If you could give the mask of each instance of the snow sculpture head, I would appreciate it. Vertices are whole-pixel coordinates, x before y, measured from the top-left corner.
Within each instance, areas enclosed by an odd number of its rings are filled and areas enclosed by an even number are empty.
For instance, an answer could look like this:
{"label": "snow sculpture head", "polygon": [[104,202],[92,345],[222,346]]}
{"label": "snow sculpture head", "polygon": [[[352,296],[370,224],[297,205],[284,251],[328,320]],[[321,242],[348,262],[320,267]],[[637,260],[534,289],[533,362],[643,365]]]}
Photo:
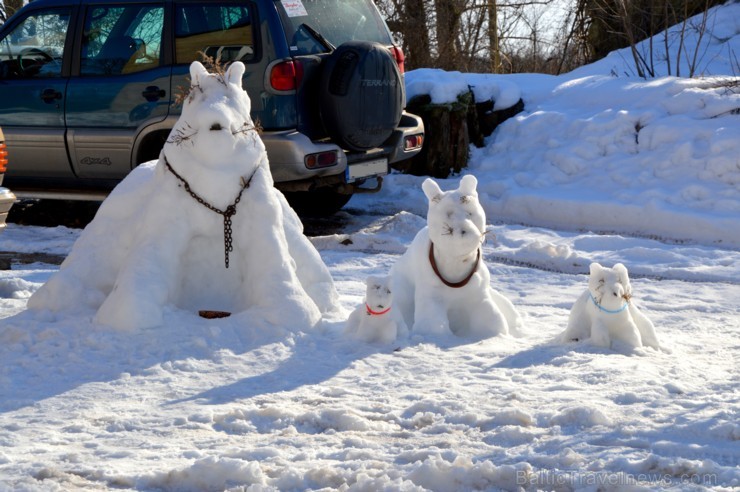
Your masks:
{"label": "snow sculpture head", "polygon": [[167,309],[181,309],[196,313],[200,311],[226,311],[246,325],[302,329],[316,325],[322,314],[335,311],[337,295],[331,277],[318,252],[303,234],[301,222],[274,185],[265,148],[250,117],[250,101],[240,82],[245,69],[241,62],[235,62],[223,73],[210,74],[198,61],[191,64],[191,87],[184,102],[182,114],[172,131],[155,166],[142,164],[116,187],[76,243],[60,271],[29,300],[29,308],[62,311],[81,304],[96,311],[94,322],[121,330],[134,330],[162,325]]}
{"label": "snow sculpture head", "polygon": [[598,304],[606,309],[612,310],[616,310],[621,308],[630,300],[632,291],[626,267],[620,263],[615,264],[613,268],[604,267],[597,263],[590,264],[589,289],[592,297]]}
{"label": "snow sculpture head", "polygon": [[390,310],[392,302],[392,295],[390,285],[390,277],[369,276],[366,280],[366,293],[365,302],[368,313],[377,315],[384,314]]}
{"label": "snow sculpture head", "polygon": [[179,157],[193,158],[206,167],[218,169],[234,165],[229,159],[217,158],[221,156],[233,156],[244,161],[255,161],[259,155],[265,152],[265,147],[258,135],[257,128],[250,116],[251,102],[247,94],[242,88],[242,77],[246,68],[239,62],[231,64],[224,73],[209,73],[200,62],[192,62],[190,69],[191,86],[184,99],[181,115],[165,145],[165,153],[169,159],[175,160]]}
{"label": "snow sculpture head", "polygon": [[479,247],[484,237],[486,220],[485,213],[478,200],[477,188],[477,179],[471,175],[467,175],[462,178],[458,189],[444,192],[434,180],[428,179],[423,182],[422,188],[429,201],[429,206],[427,218],[430,237],[434,244],[435,249],[461,255],[474,251]]}

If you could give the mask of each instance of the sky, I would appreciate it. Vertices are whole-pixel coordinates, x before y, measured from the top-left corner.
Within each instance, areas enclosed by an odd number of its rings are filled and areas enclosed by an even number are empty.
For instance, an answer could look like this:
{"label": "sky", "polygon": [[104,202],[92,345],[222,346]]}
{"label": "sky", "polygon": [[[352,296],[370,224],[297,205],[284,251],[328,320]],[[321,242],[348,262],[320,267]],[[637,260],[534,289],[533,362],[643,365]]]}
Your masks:
{"label": "sky", "polygon": [[[430,90],[440,103],[469,85],[502,105],[522,97],[526,110],[499,127],[481,149],[473,149],[465,174],[474,174],[489,231],[481,252],[494,289],[511,300],[522,318],[521,334],[480,339],[413,333],[386,343],[363,343],[343,333],[350,312],[362,308],[367,276],[386,276],[426,223],[428,201],[420,186],[424,178],[398,174],[388,176],[379,195],[356,195],[332,221],[340,230],[309,238],[336,288],[335,311],[324,310],[316,325],[282,313],[272,325],[244,315],[206,321],[187,306],[165,303],[161,325],[125,331],[95,322],[95,303],[29,311],[27,299],[61,271],[59,264],[17,262],[0,277],[0,490],[143,490],[147,491],[288,490],[731,490],[740,486],[739,416],[740,252],[740,94],[721,74],[734,75],[732,64],[722,62],[722,49],[737,48],[740,3],[717,9],[716,27],[736,34],[710,46],[717,54],[705,68],[714,76],[698,79],[659,78],[645,81],[626,75],[618,54],[565,76],[457,74],[421,69],[407,74],[407,91]],[[629,269],[634,304],[655,324],[660,349],[558,342],[576,299],[586,291],[592,261],[608,267],[621,262]],[[74,263],[93,269],[97,249],[81,239],[105,228],[44,228],[11,224],[0,235],[0,251],[67,255],[76,248]],[[156,175],[144,167],[128,188],[143,191]],[[118,249],[123,235],[110,234],[98,244]],[[438,181],[443,191],[457,189],[461,176]],[[93,292],[83,279],[73,286]],[[163,279],[143,276],[147,286]],[[123,221],[121,232],[136,227]]]}

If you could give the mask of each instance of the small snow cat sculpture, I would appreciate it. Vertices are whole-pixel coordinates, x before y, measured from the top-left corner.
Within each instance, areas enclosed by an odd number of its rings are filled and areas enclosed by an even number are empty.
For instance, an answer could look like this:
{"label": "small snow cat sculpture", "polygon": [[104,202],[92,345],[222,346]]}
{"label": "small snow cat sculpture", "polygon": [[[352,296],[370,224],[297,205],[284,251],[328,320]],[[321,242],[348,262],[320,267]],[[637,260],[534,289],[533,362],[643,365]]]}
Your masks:
{"label": "small snow cat sculpture", "polygon": [[399,321],[392,310],[392,292],[390,286],[390,277],[369,276],[366,281],[366,291],[365,302],[359,306],[350,314],[345,330],[345,334],[366,342],[390,343],[397,338],[399,331],[406,331],[399,329]]}
{"label": "small snow cat sculpture", "polygon": [[660,348],[653,323],[640,311],[632,298],[632,291],[627,268],[621,263],[615,264],[613,268],[604,267],[597,263],[591,263],[590,268],[589,286],[587,290],[580,296],[571,309],[567,328],[559,337],[559,341],[564,343],[589,339],[595,346],[610,347],[613,341],[617,340],[633,348],[647,346],[656,349]]}

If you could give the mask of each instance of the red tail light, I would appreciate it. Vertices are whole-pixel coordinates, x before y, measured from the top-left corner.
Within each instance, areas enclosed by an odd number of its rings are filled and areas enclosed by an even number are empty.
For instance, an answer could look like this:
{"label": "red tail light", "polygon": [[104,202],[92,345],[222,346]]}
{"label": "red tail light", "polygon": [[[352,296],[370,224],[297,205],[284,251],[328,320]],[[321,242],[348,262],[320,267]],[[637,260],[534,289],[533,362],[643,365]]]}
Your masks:
{"label": "red tail light", "polygon": [[5,143],[0,143],[0,173],[4,173],[6,170],[8,162],[8,155],[7,148]]}
{"label": "red tail light", "polygon": [[423,146],[424,134],[416,134],[410,135],[405,137],[404,142],[404,150],[406,151],[418,149]]}
{"label": "red tail light", "polygon": [[405,70],[405,56],[402,49],[397,46],[392,46],[390,50],[392,55],[398,66],[400,72],[403,74]]}
{"label": "red tail light", "polygon": [[297,89],[303,76],[303,68],[300,62],[291,60],[289,60],[277,64],[273,66],[270,72],[270,84],[273,89],[277,91],[292,91]]}
{"label": "red tail light", "polygon": [[323,152],[306,155],[304,159],[305,166],[309,169],[313,169],[329,167],[335,165],[338,161],[337,151],[327,151]]}

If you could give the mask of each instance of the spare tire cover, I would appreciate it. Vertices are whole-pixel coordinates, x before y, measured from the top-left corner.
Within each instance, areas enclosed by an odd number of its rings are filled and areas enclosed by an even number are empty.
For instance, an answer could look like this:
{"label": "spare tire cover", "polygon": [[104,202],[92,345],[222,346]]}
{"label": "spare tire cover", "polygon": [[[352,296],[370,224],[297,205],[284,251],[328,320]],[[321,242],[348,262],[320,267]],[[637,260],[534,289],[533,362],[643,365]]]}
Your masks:
{"label": "spare tire cover", "polygon": [[341,45],[328,57],[322,70],[320,98],[320,111],[323,123],[332,139],[344,148],[360,151],[380,146],[399,125],[405,101],[405,90],[403,80],[395,61],[386,47],[378,43],[362,41],[351,41]]}

